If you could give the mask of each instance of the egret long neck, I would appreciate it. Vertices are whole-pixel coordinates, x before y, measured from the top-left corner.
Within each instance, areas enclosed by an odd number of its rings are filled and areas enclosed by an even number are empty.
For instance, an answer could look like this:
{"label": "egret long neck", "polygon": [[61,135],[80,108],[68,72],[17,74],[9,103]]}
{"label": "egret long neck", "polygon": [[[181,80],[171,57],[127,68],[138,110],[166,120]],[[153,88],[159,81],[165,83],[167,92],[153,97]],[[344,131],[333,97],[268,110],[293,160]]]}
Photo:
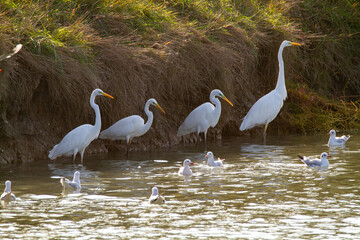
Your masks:
{"label": "egret long neck", "polygon": [[101,116],[99,107],[95,102],[95,100],[96,94],[93,93],[90,98],[90,104],[93,109],[94,109],[95,113],[95,124],[94,126],[97,131],[98,129],[98,133],[100,132],[101,126]]}
{"label": "egret long neck", "polygon": [[216,96],[211,94],[210,97],[210,101],[215,105],[215,109],[213,113],[214,116],[212,124],[211,124],[213,128],[218,122],[221,114],[221,103],[219,99],[215,97]]}
{"label": "egret long neck", "polygon": [[287,92],[285,82],[284,66],[284,62],[282,56],[283,51],[284,47],[285,46],[281,45],[278,53],[279,71],[277,84],[275,90],[279,93],[283,100],[285,100],[287,97]]}
{"label": "egret long neck", "polygon": [[148,118],[148,120],[147,121],[142,129],[141,133],[143,134],[147,132],[150,128],[152,124],[153,120],[153,114],[149,109],[151,103],[149,102],[147,102],[144,108],[144,110]]}

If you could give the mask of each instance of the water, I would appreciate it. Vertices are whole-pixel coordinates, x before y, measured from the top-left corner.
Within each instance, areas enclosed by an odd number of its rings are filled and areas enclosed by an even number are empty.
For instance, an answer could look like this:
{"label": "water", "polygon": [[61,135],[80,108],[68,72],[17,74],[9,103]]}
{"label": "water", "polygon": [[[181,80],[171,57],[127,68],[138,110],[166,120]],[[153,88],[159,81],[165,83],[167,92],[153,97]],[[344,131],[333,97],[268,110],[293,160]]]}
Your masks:
{"label": "water", "polygon": [[[208,143],[208,149],[213,151],[216,157],[225,158],[225,169],[213,169],[202,165],[205,153],[191,145],[180,146],[148,152],[131,152],[127,161],[122,153],[94,156],[86,156],[83,167],[74,166],[71,159],[60,159],[54,163],[48,160],[32,164],[2,166],[0,172],[2,187],[6,179],[12,180],[12,189],[18,200],[0,208],[0,239],[7,239],[160,239],[337,239],[360,239],[360,141],[360,137],[352,136],[345,147],[329,149],[326,145],[327,134],[312,136],[269,137],[266,145],[261,144],[261,139],[241,138],[226,139],[219,143]],[[319,156],[325,150],[331,155],[329,168],[324,170],[313,169],[302,164],[296,154]],[[77,169],[81,172],[82,188],[81,192],[62,196],[62,188],[59,182],[59,175],[71,178]],[[188,182],[176,174],[185,157],[200,165],[192,167],[194,174]],[[153,186],[157,186],[168,202],[164,205],[149,205],[147,202]]]}

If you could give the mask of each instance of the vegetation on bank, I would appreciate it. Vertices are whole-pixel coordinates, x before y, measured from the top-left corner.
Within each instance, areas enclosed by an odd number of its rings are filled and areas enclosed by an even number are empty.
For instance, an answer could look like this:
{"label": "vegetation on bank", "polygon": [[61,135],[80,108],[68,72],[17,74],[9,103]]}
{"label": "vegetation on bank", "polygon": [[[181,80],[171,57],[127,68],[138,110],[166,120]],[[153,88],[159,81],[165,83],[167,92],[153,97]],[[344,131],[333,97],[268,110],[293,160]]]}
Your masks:
{"label": "vegetation on bank", "polygon": [[[7,51],[20,42],[25,46],[17,57],[1,63],[0,88],[0,141],[17,141],[22,135],[37,137],[44,151],[68,130],[82,123],[92,121],[93,113],[87,100],[92,89],[100,86],[122,100],[111,103],[100,99],[104,122],[106,126],[127,115],[141,112],[146,99],[154,96],[162,106],[169,104],[168,116],[155,116],[165,123],[155,128],[144,141],[150,141],[154,145],[164,145],[176,142],[176,127],[191,109],[208,99],[209,92],[214,88],[219,88],[236,104],[233,110],[223,108],[224,116],[218,127],[225,130],[225,134],[241,134],[238,130],[240,120],[254,101],[274,87],[277,74],[276,54],[280,43],[284,38],[302,43],[302,47],[285,51],[286,84],[289,90],[289,97],[282,112],[270,128],[269,132],[299,132],[326,131],[330,128],[351,129],[360,127],[359,117],[360,69],[360,2],[355,0],[303,0],[299,1],[271,0],[83,0],[5,0],[0,2],[0,51]],[[19,123],[26,120],[31,123],[24,126]],[[154,139],[155,131],[160,137]]]}

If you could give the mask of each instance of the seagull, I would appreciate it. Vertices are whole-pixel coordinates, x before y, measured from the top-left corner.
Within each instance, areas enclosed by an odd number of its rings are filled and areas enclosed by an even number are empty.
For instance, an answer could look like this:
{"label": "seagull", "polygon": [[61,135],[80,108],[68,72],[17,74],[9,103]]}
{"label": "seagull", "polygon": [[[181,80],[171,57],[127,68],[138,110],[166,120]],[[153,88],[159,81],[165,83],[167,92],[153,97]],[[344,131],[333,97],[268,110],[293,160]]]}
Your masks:
{"label": "seagull", "polygon": [[5,183],[5,189],[3,194],[1,195],[0,200],[3,201],[8,202],[16,200],[15,194],[11,193],[11,181],[7,180]]}
{"label": "seagull", "polygon": [[223,159],[222,161],[219,157],[217,161],[214,160],[214,156],[212,152],[210,151],[208,152],[207,152],[206,156],[204,156],[208,158],[207,165],[209,166],[218,167],[222,167],[223,165]]}
{"label": "seagull", "polygon": [[328,146],[341,146],[345,144],[350,137],[350,135],[344,135],[340,137],[336,137],[336,133],[335,130],[332,130],[327,134],[330,135],[329,141],[328,142]]}
{"label": "seagull", "polygon": [[164,204],[165,202],[165,198],[159,194],[158,188],[157,187],[153,187],[152,189],[152,193],[149,199],[149,203],[152,204],[156,204],[154,203],[160,204]]}
{"label": "seagull", "polygon": [[81,190],[80,177],[80,172],[78,171],[77,170],[74,174],[73,181],[71,181],[68,179],[64,177],[63,176],[60,180],[60,184],[61,183],[64,189],[64,190],[68,190],[77,191]]}
{"label": "seagull", "polygon": [[303,157],[299,155],[298,156],[301,160],[302,162],[306,164],[310,167],[328,167],[329,165],[327,158],[332,156],[329,155],[325,152],[324,151],[321,155],[321,159],[311,159],[307,157]]}
{"label": "seagull", "polygon": [[184,176],[191,176],[193,174],[191,168],[190,170],[190,165],[194,165],[196,164],[192,163],[190,159],[185,159],[183,163],[183,167],[180,168],[178,174]]}

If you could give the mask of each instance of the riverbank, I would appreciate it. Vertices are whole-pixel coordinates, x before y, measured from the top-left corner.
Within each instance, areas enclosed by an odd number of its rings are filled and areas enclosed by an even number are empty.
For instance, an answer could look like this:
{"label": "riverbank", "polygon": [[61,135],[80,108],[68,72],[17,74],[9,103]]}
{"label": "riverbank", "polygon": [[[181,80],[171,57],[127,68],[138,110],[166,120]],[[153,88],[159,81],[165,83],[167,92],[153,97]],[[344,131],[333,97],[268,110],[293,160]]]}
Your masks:
{"label": "riverbank", "polygon": [[[96,86],[114,96],[116,100],[96,99],[101,109],[103,129],[125,116],[136,114],[144,116],[143,107],[148,98],[154,97],[166,112],[165,116],[154,109],[154,124],[147,134],[135,140],[132,149],[147,149],[177,144],[180,140],[176,135],[177,128],[192,109],[208,100],[210,91],[218,87],[234,103],[234,107],[223,104],[222,115],[216,128],[209,131],[209,138],[218,138],[224,135],[261,134],[262,128],[243,133],[238,130],[242,118],[257,99],[275,87],[278,72],[277,53],[280,43],[285,39],[300,42],[302,47],[287,48],[284,52],[286,82],[289,96],[279,116],[269,127],[269,134],[284,134],[292,132],[310,133],[314,131],[327,131],[331,128],[347,130],[359,127],[358,98],[360,73],[359,69],[360,39],[359,7],[356,2],[336,3],[320,1],[301,1],[297,2],[271,1],[233,3],[232,1],[151,1],[52,1],[44,2],[8,1],[0,4],[2,13],[0,19],[3,30],[0,34],[0,52],[6,52],[19,42],[25,46],[16,56],[1,63],[0,82],[0,158],[3,163],[23,162],[45,159],[49,150],[70,130],[82,124],[94,122],[94,114],[89,104],[90,93]],[[111,150],[121,150],[125,145],[97,140],[88,147],[86,154]]]}

